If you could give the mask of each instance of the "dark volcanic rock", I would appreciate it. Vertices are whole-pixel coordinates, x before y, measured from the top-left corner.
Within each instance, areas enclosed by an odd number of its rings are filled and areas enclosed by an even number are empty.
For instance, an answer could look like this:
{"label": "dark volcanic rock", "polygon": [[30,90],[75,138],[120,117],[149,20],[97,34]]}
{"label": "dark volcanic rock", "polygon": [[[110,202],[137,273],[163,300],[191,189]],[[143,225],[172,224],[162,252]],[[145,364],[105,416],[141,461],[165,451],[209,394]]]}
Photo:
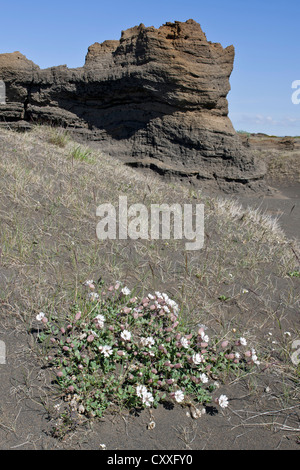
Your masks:
{"label": "dark volcanic rock", "polygon": [[98,142],[104,152],[122,159],[128,164],[150,168],[163,174],[178,175],[200,183],[213,182],[221,187],[235,190],[242,188],[263,189],[265,169],[241,143],[228,117],[227,95],[230,89],[229,78],[233,68],[234,48],[230,46],[224,49],[221,45],[208,42],[199,24],[192,20],[185,22],[166,23],[158,29],[141,25],[122,32],[120,40],[96,43],[89,47],[84,67],[74,69],[60,66],[42,70],[20,53],[0,54],[0,79],[5,81],[7,94],[6,105],[0,105],[0,120],[8,122],[46,122],[71,128],[80,136]]}

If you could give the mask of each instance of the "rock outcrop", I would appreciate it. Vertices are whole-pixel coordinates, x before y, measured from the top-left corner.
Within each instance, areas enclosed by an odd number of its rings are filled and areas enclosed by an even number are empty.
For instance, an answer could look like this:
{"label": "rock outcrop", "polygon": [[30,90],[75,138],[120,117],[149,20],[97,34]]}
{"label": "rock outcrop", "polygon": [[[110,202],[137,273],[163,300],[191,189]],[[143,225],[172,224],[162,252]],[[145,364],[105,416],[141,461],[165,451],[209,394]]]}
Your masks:
{"label": "rock outcrop", "polygon": [[199,24],[192,20],[184,22],[167,23],[158,29],[141,25],[123,31],[120,39],[96,43],[89,47],[84,66],[73,70],[63,66],[41,69],[18,52],[10,54],[0,54],[0,77],[6,84],[6,104],[0,105],[0,121],[10,123],[51,123],[72,129],[79,137],[98,142],[103,151],[119,158],[133,166],[148,167],[162,174],[176,175],[200,184],[213,183],[222,188],[232,190],[243,188],[261,189],[264,185],[263,180],[265,169],[241,143],[228,117],[227,95],[230,89],[229,78],[232,71],[234,58],[234,47],[230,46],[224,49],[220,44],[208,42]]}

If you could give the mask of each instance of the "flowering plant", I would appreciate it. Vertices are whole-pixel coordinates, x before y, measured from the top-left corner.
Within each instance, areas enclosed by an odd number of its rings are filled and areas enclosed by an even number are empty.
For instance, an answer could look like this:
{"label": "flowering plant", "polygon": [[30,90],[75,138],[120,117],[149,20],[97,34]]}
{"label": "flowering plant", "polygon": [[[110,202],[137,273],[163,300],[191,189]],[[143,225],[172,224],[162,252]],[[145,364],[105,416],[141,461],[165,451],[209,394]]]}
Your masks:
{"label": "flowering plant", "polygon": [[[119,282],[107,289],[102,288],[95,292],[95,283],[90,279],[84,284],[89,291],[87,299],[81,307],[77,305],[73,307],[64,327],[59,327],[56,320],[48,320],[47,315],[42,312],[37,315],[36,319],[43,324],[43,331],[39,335],[40,342],[48,340],[50,348],[47,360],[56,372],[56,380],[66,398],[78,412],[92,417],[96,416],[100,417],[108,407],[117,404],[131,408],[156,407],[164,401],[172,401],[185,405],[194,403],[209,404],[212,400],[212,394],[218,385],[216,379],[220,372],[249,367],[258,362],[255,350],[244,350],[248,343],[243,336],[230,345],[228,341],[219,342],[208,337],[203,326],[191,332],[182,325],[178,304],[165,293],[156,292],[141,299],[131,296],[130,290]],[[222,395],[214,402],[224,409],[228,404],[228,398]]]}

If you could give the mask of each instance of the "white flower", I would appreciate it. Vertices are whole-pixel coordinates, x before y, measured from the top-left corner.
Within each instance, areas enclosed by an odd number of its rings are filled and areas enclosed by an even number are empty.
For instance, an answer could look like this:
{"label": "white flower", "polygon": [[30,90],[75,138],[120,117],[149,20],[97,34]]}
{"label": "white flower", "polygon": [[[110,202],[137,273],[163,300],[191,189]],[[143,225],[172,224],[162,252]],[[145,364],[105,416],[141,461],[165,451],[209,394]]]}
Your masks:
{"label": "white flower", "polygon": [[126,341],[130,341],[131,339],[131,334],[128,330],[124,330],[121,334],[122,335],[120,335],[123,340]]}
{"label": "white flower", "polygon": [[102,315],[100,314],[96,316],[95,319],[96,320],[99,327],[102,328],[104,327],[105,319],[106,318]]}
{"label": "white flower", "polygon": [[209,338],[208,335],[207,335],[202,331],[200,334],[200,336],[202,340],[202,341],[207,343],[209,342]]}
{"label": "white flower", "polygon": [[88,287],[93,286],[94,288],[94,281],[92,280],[86,280],[84,283],[84,285]]}
{"label": "white flower", "polygon": [[202,373],[201,375],[200,373],[200,379],[202,383],[206,383],[208,382],[208,378],[206,374]]}
{"label": "white flower", "polygon": [[176,316],[178,315],[179,307],[177,303],[173,300],[169,298],[166,294],[162,294],[166,303],[173,311],[173,312]]}
{"label": "white flower", "polygon": [[158,291],[156,291],[155,294],[157,298],[162,298],[162,294]]}
{"label": "white flower", "polygon": [[163,306],[162,308],[166,313],[170,313],[170,311],[167,305]]}
{"label": "white flower", "polygon": [[146,405],[144,406],[151,406],[151,404],[154,400],[154,399],[151,393],[147,391],[147,389],[145,386],[141,385],[140,385],[136,387],[136,392],[138,396],[138,397],[142,398],[142,402]]}
{"label": "white flower", "polygon": [[250,292],[248,290],[244,288],[243,290],[242,288],[242,293],[244,294]]}
{"label": "white flower", "polygon": [[147,347],[147,346],[151,348],[155,343],[155,339],[154,341],[153,337],[146,337],[148,338],[142,337],[140,341],[142,346]]}
{"label": "white flower", "polygon": [[155,299],[155,295],[154,297],[153,295],[149,293],[147,296],[149,300],[154,300]]}
{"label": "white flower", "polygon": [[200,334],[200,336],[202,340],[202,341],[207,343],[209,342],[209,338],[208,335],[205,334],[203,330]]}
{"label": "white flower", "polygon": [[41,321],[42,321],[43,318],[45,318],[45,314],[44,312],[41,312],[36,316],[36,320]]}
{"label": "white flower", "polygon": [[228,397],[225,395],[221,395],[218,400],[218,403],[221,408],[226,408],[228,405]]}
{"label": "white flower", "polygon": [[142,398],[143,394],[146,393],[147,393],[147,391],[146,387],[142,385],[138,385],[136,388],[136,392],[138,396],[138,397]]}
{"label": "white flower", "polygon": [[248,345],[247,344],[247,340],[243,337],[240,337],[239,340],[240,344],[244,346]]}
{"label": "white flower", "polygon": [[253,364],[260,365],[260,361],[258,361],[258,359],[256,355],[253,355],[252,357],[252,361],[255,363]]}
{"label": "white flower", "polygon": [[97,300],[98,298],[99,300],[99,296],[98,294],[94,292],[90,292],[88,295],[88,298],[93,301]]}
{"label": "white flower", "polygon": [[106,357],[110,357],[108,356],[112,355],[113,351],[111,347],[111,346],[106,345],[104,346],[100,346],[99,349],[102,354]]}
{"label": "white flower", "polygon": [[291,333],[288,331],[287,331],[283,333],[285,334],[283,335],[290,336],[291,336]]}
{"label": "white flower", "polygon": [[237,351],[235,354],[235,358],[238,359],[240,358],[240,355]]}
{"label": "white flower", "polygon": [[95,319],[100,322],[105,322],[105,317],[102,315],[100,314],[96,316]]}
{"label": "white flower", "polygon": [[129,288],[125,286],[125,287],[121,289],[121,291],[123,294],[127,296],[128,294],[129,296],[131,292]]}
{"label": "white flower", "polygon": [[195,365],[198,365],[204,361],[202,360],[204,360],[202,355],[198,353],[197,353],[192,356],[192,360]]}
{"label": "white flower", "polygon": [[149,392],[145,392],[142,397],[142,400],[144,404],[146,407],[150,407],[152,402],[154,401],[154,399],[151,393]]}
{"label": "white flower", "polygon": [[184,393],[180,390],[179,390],[175,392],[175,400],[179,403],[181,403],[184,399]]}
{"label": "white flower", "polygon": [[182,339],[181,337],[180,343],[184,348],[188,348],[189,347],[189,343],[187,339],[183,337]]}
{"label": "white flower", "polygon": [[150,422],[147,427],[149,431],[150,430],[151,430],[155,428],[156,424],[153,420],[151,421]]}

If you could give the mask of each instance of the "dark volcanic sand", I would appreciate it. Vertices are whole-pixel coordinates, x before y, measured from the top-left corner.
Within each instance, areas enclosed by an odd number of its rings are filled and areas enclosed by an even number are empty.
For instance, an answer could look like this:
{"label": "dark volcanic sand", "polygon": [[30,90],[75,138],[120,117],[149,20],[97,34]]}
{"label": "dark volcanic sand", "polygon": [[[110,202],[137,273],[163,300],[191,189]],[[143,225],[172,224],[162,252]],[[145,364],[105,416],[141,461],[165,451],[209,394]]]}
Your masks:
{"label": "dark volcanic sand", "polygon": [[258,197],[257,196],[239,197],[238,199],[244,206],[259,207],[261,211],[277,219],[281,228],[282,228],[288,238],[300,238],[300,183],[296,182],[284,182],[279,184],[278,182],[270,182],[269,184],[274,190],[274,194],[270,196]]}

